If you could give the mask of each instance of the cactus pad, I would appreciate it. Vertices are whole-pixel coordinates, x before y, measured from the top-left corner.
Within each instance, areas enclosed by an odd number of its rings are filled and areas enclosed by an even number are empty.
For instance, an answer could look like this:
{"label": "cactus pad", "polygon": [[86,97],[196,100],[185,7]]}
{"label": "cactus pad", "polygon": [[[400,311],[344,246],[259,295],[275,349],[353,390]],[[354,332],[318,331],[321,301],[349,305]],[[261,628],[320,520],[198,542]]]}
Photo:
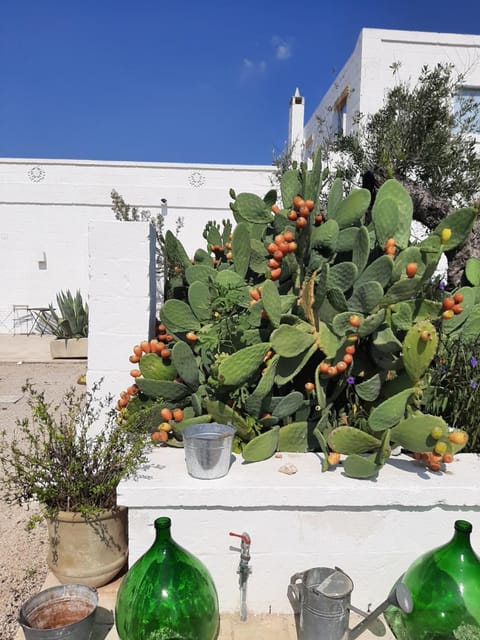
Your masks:
{"label": "cactus pad", "polygon": [[373,409],[368,419],[369,428],[373,431],[383,431],[395,425],[405,417],[406,405],[410,397],[415,393],[415,389],[411,388],[398,393],[389,398]]}
{"label": "cactus pad", "polygon": [[137,378],[136,383],[142,393],[152,398],[161,399],[166,401],[175,402],[181,400],[189,395],[190,392],[188,388],[183,384],[166,380],[160,380]]}
{"label": "cactus pad", "polygon": [[315,338],[313,334],[304,332],[300,329],[286,324],[282,324],[276,329],[272,333],[270,337],[272,349],[281,356],[287,358],[292,358],[303,352],[313,345]]}
{"label": "cactus pad", "polygon": [[432,437],[431,432],[434,427],[440,427],[444,436],[448,435],[448,426],[441,417],[423,414],[414,414],[401,422],[391,429],[391,436],[393,442],[410,451],[415,452],[426,452],[434,447],[436,440]]}
{"label": "cactus pad", "polygon": [[280,427],[274,426],[268,431],[255,437],[242,448],[242,457],[247,462],[256,462],[268,459],[277,451]]}
{"label": "cactus pad", "polygon": [[343,464],[345,475],[352,478],[361,479],[368,479],[373,477],[378,473],[379,467],[376,462],[376,455],[366,456],[361,456],[357,454],[347,456]]}
{"label": "cactus pad", "polygon": [[377,449],[381,443],[379,439],[367,433],[351,427],[341,426],[331,431],[327,438],[327,442],[330,448],[335,451],[342,454],[365,453]]}
{"label": "cactus pad", "polygon": [[254,374],[258,372],[263,360],[270,348],[270,343],[261,343],[246,347],[234,353],[220,363],[218,373],[218,378],[221,383],[227,386],[236,386],[240,385],[247,380]]}
{"label": "cactus pad", "polygon": [[152,353],[147,353],[142,356],[138,365],[143,378],[158,380],[174,380],[177,375],[177,371],[174,365],[170,362],[166,363],[159,355]]}
{"label": "cactus pad", "polygon": [[308,447],[308,424],[305,420],[301,422],[297,422],[291,423],[280,428],[278,439],[278,451],[287,452],[306,452]]}
{"label": "cactus pad", "polygon": [[180,300],[170,299],[165,302],[160,311],[160,319],[172,333],[180,332],[197,331],[201,326],[199,321],[193,313],[189,305]]}
{"label": "cactus pad", "polygon": [[422,321],[413,326],[407,333],[404,339],[402,347],[403,357],[403,364],[408,375],[414,383],[420,380],[430,364],[436,352],[438,344],[438,338],[437,333],[433,325],[428,321]]}

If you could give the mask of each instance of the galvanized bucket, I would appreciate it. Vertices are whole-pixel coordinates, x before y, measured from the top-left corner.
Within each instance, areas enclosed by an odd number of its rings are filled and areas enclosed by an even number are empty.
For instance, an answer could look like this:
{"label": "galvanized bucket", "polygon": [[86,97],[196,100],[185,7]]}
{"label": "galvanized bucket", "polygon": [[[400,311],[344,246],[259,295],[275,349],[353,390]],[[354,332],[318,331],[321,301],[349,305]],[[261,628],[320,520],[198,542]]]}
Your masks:
{"label": "galvanized bucket", "polygon": [[353,587],[353,582],[347,575],[337,568],[316,567],[292,576],[288,590],[288,596],[295,612],[299,614],[299,640],[347,640],[348,636],[350,597]]}
{"label": "galvanized bucket", "polygon": [[98,601],[98,594],[96,589],[81,584],[62,584],[40,592],[24,603],[20,610],[18,622],[22,626],[26,640],[90,640],[92,632]]}
{"label": "galvanized bucket", "polygon": [[222,477],[227,474],[230,466],[233,438],[235,430],[232,426],[213,423],[206,423],[189,426],[183,430],[183,438],[186,464],[188,473],[195,478],[202,479],[213,479]]}

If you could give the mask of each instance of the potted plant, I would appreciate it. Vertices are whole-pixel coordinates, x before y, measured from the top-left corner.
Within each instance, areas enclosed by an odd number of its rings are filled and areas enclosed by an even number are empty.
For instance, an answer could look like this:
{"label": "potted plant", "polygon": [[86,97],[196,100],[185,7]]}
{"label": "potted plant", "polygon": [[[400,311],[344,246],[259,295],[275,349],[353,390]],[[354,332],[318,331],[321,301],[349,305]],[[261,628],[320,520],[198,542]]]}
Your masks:
{"label": "potted plant", "polygon": [[117,408],[125,424],[148,425],[155,441],[182,447],[182,430],[189,424],[209,422],[231,423],[236,429],[234,448],[248,462],[260,461],[279,451],[322,451],[324,471],[342,459],[345,474],[359,479],[376,476],[395,449],[403,448],[436,472],[467,444],[468,435],[458,427],[453,433],[443,417],[422,411],[431,362],[437,353],[439,335],[479,334],[480,325],[479,285],[474,280],[454,292],[431,295],[431,282],[441,255],[464,243],[477,215],[473,206],[452,211],[422,242],[411,243],[413,205],[407,190],[393,178],[384,182],[372,204],[368,189],[355,189],[346,195],[340,178],[335,179],[326,199],[322,197],[323,172],[318,154],[310,171],[305,165],[286,171],[281,179],[281,206],[273,189],[262,198],[254,194],[230,192],[236,225],[209,223],[203,233],[207,249],[198,249],[192,261],[175,235],[166,233],[167,298],[161,309],[157,338],[134,346],[132,356],[134,384],[121,394]]}
{"label": "potted plant", "polygon": [[54,335],[56,339],[50,343],[50,347],[52,358],[86,358],[88,342],[88,304],[83,301],[79,289],[73,297],[70,290],[59,292],[56,297],[56,307],[50,303],[48,310],[42,312],[41,320],[44,329]]}
{"label": "potted plant", "polygon": [[[66,391],[61,407],[46,403],[44,392],[36,390],[28,381],[23,390],[29,394],[28,402],[33,416],[17,421],[18,429],[12,440],[4,431],[0,436],[0,466],[2,470],[0,489],[6,501],[28,506],[33,502],[40,503],[41,515],[32,515],[32,525],[44,517],[47,521],[49,538],[48,566],[60,581],[76,583],[97,587],[110,581],[125,565],[128,553],[127,532],[127,510],[116,503],[116,489],[119,481],[135,473],[144,460],[145,438],[128,432],[118,425],[112,412],[106,412],[107,399],[98,399],[98,384],[85,394],[70,389]],[[102,430],[93,432],[101,416]]]}

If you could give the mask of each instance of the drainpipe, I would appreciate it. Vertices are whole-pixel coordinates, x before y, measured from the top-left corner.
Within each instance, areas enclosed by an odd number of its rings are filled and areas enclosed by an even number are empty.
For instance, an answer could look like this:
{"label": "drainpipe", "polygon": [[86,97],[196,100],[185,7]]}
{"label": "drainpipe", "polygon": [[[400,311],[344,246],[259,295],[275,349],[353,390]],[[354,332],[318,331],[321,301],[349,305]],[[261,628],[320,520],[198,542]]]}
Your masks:
{"label": "drainpipe", "polygon": [[232,547],[230,548],[241,552],[240,553],[240,560],[237,572],[239,576],[240,602],[240,621],[246,621],[247,617],[247,604],[246,600],[247,580],[252,571],[249,565],[250,557],[250,549],[251,539],[248,533],[244,532],[241,534],[230,532],[229,535],[240,538],[241,540],[241,545],[240,549]]}

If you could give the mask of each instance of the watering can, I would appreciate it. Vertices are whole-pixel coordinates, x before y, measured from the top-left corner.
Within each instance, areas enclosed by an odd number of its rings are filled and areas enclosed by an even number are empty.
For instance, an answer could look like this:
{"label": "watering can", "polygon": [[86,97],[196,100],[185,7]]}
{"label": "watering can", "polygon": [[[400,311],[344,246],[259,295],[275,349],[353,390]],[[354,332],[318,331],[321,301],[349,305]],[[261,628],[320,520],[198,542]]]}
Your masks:
{"label": "watering can", "polygon": [[[299,640],[354,640],[371,625],[388,606],[393,605],[408,613],[412,611],[413,605],[409,591],[400,580],[396,583],[386,600],[379,605],[375,610],[368,614],[353,606],[350,601],[350,596],[353,589],[353,583],[350,577],[339,568],[317,567],[306,571],[294,574],[291,578],[287,594],[295,613],[300,615],[297,621]],[[349,627],[349,621],[350,609],[365,618],[350,631]]]}

